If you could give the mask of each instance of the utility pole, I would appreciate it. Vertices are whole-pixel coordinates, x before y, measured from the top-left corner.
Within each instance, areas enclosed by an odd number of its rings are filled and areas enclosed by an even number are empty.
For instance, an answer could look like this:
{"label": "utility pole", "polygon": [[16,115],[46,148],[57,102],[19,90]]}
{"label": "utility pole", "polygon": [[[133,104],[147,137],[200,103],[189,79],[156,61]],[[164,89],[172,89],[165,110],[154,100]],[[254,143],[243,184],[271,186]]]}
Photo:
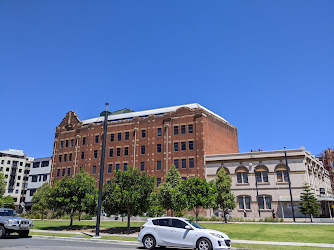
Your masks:
{"label": "utility pole", "polygon": [[286,148],[284,147],[285,158],[286,162],[287,171],[288,179],[289,186],[290,196],[292,211],[293,217],[293,222],[296,222],[295,217],[293,202],[292,192],[291,187],[290,175],[289,170],[287,158]]}

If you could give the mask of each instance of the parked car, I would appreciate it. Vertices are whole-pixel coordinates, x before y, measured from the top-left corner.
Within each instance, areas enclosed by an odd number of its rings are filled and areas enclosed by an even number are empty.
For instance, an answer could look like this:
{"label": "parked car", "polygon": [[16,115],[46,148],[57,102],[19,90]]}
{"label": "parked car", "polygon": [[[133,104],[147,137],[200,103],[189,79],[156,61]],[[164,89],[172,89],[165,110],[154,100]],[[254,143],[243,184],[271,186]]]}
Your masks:
{"label": "parked car", "polygon": [[29,230],[33,225],[32,221],[28,219],[22,218],[17,216],[15,210],[12,209],[0,208],[0,238],[4,238],[5,236],[10,234],[16,232],[18,233],[20,237],[28,237],[29,233]]}
{"label": "parked car", "polygon": [[231,248],[231,240],[225,233],[218,231],[205,228],[185,218],[169,217],[161,217],[155,218],[148,219],[146,223],[141,228],[138,237],[138,241],[143,243],[145,249],[152,249],[156,246],[165,247],[178,247],[205,250],[227,249]]}

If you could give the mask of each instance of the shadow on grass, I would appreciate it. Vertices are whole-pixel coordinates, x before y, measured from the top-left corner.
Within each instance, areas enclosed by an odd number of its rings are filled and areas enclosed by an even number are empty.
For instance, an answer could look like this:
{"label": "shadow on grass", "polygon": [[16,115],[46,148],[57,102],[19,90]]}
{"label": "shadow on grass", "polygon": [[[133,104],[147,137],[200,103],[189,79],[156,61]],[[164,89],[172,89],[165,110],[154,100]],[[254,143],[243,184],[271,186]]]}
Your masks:
{"label": "shadow on grass", "polygon": [[43,227],[42,230],[46,230],[59,231],[63,231],[80,230],[85,230],[94,228],[97,226],[91,225],[75,225],[71,226],[55,226]]}
{"label": "shadow on grass", "polygon": [[[43,227],[43,230],[58,231],[71,231],[86,230],[95,229],[90,231],[93,232],[95,232],[96,225],[73,225],[72,227],[68,226],[56,226],[52,227],[52,226],[47,227]],[[115,234],[132,234],[140,231],[140,227],[130,227],[130,229],[128,232],[127,227],[115,227],[113,228],[100,228],[100,232],[102,233]]]}

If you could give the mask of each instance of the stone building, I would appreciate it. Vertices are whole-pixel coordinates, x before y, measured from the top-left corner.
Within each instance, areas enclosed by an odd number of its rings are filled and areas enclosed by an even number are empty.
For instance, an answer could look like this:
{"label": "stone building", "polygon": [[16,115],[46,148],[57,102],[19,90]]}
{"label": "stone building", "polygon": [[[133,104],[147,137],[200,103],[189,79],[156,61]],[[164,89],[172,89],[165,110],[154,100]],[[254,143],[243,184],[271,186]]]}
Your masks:
{"label": "stone building", "polygon": [[[135,167],[151,176],[156,176],[157,185],[163,182],[169,167],[174,164],[178,169],[183,179],[198,176],[205,178],[204,155],[238,153],[238,144],[237,129],[223,118],[197,103],[136,112],[129,110],[118,111],[108,115],[108,122],[105,161],[104,181],[108,182],[113,175],[115,170],[124,170],[129,166]],[[72,176],[82,168],[95,178],[98,186],[99,176],[104,116],[81,121],[74,112],[70,110],[56,129],[51,172],[51,180],[59,180],[66,175]]]}
{"label": "stone building", "polygon": [[[219,168],[224,168],[227,173],[232,177],[232,191],[236,197],[237,207],[232,211],[231,215],[235,217],[243,217],[244,208],[248,217],[254,218],[259,217],[263,218],[272,216],[272,209],[274,209],[278,217],[292,217],[292,211],[287,172],[284,150],[278,150],[276,151],[258,151],[245,153],[229,154],[206,155],[205,177],[208,181],[214,179]],[[288,165],[290,172],[291,187],[295,213],[296,217],[304,217],[297,208],[300,201],[300,195],[303,190],[303,185],[306,183],[310,185],[318,200],[321,204],[322,214],[323,217],[333,217],[334,212],[332,207],[334,200],[328,171],[326,170],[321,162],[303,148],[297,149],[287,150]]]}
{"label": "stone building", "polygon": [[9,149],[0,151],[0,170],[5,174],[6,190],[4,196],[9,196],[13,197],[14,201],[14,205],[18,208],[22,205],[24,205],[25,200],[29,174],[30,170],[30,166],[34,158],[28,156],[21,150]]}

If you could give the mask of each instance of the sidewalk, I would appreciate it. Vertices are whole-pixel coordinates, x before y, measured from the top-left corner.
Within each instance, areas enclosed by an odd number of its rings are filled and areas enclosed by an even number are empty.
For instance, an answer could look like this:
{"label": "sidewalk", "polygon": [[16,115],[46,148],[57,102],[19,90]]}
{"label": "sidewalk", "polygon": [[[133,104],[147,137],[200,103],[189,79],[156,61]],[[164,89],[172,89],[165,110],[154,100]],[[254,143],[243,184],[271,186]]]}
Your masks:
{"label": "sidewalk", "polygon": [[[334,244],[322,243],[314,243],[292,242],[283,242],[263,241],[241,240],[237,240],[231,239],[233,247],[233,243],[250,244],[272,245],[276,245],[297,246],[302,246],[315,247],[334,248]],[[61,231],[62,232],[56,231],[52,231],[40,230],[32,229],[29,231],[34,232],[55,233],[55,234],[59,233],[64,234],[71,234],[82,235],[82,234],[91,236],[95,236],[96,235],[91,232],[89,233],[85,232],[81,232],[75,231],[77,232]],[[128,235],[120,234],[116,234],[100,233],[100,236],[111,236],[132,237],[138,237],[138,233],[136,233]],[[66,237],[48,236],[39,236],[35,235],[32,237],[53,237],[62,238],[66,239]],[[93,238],[91,239],[84,239],[87,240],[93,240],[95,241],[100,239]],[[117,240],[117,242],[120,242],[129,243],[129,241],[123,241]],[[142,245],[138,242],[137,241],[138,245]],[[103,242],[105,241],[107,240],[103,240]],[[112,241],[114,240],[109,240]],[[134,243],[136,242],[131,242]]]}

